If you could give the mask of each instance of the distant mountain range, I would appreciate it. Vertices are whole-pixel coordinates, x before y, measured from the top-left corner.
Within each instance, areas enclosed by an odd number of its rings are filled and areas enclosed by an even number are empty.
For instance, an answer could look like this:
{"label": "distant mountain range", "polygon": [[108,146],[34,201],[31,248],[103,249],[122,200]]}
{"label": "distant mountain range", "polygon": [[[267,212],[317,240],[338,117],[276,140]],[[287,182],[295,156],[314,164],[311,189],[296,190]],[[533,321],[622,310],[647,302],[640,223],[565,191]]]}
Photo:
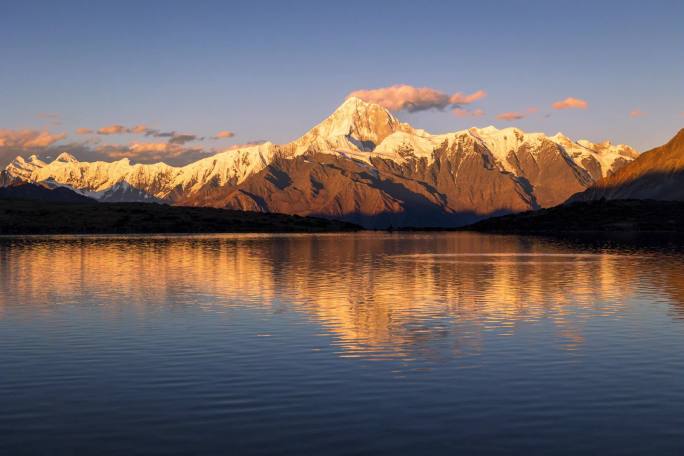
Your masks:
{"label": "distant mountain range", "polygon": [[487,231],[532,233],[536,232],[553,233],[573,231],[592,231],[617,232],[621,231],[644,232],[667,232],[684,233],[684,128],[666,144],[646,152],[611,175],[600,179],[589,188],[572,196],[566,203],[551,208],[492,218],[470,225],[468,229]]}
{"label": "distant mountain range", "polygon": [[407,226],[458,226],[493,215],[524,211],[557,205],[601,179],[610,179],[639,155],[630,146],[572,140],[561,134],[526,133],[518,129],[474,128],[447,134],[433,135],[402,122],[381,106],[350,97],[331,115],[295,141],[282,145],[267,143],[222,152],[182,167],[163,164],[131,164],[128,159],[111,162],[82,162],[64,152],[49,164],[34,156],[25,159],[18,157],[0,174],[0,186],[21,182],[39,182],[52,187],[63,186],[101,201],[154,201],[178,205],[201,206],[337,218],[370,227]]}
{"label": "distant mountain range", "polygon": [[604,199],[611,200],[638,199],[645,199],[667,201],[684,201],[684,129],[681,129],[668,143],[643,153],[635,160],[609,176],[601,179],[585,191],[571,197],[570,202]]}

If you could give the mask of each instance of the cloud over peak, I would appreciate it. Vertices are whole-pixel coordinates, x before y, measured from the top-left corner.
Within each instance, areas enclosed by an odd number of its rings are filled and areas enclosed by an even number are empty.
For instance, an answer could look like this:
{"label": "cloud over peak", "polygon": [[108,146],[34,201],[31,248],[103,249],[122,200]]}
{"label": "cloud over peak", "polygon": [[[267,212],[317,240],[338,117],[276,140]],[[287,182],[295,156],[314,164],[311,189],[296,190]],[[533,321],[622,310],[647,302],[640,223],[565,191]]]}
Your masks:
{"label": "cloud over peak", "polygon": [[400,111],[405,110],[409,112],[414,112],[432,109],[444,109],[448,107],[455,107],[470,104],[486,96],[486,92],[482,90],[477,91],[471,94],[465,94],[461,92],[457,92],[451,95],[428,87],[415,87],[404,84],[399,84],[382,88],[352,91],[347,97],[357,97],[365,101],[378,104],[392,111]]}

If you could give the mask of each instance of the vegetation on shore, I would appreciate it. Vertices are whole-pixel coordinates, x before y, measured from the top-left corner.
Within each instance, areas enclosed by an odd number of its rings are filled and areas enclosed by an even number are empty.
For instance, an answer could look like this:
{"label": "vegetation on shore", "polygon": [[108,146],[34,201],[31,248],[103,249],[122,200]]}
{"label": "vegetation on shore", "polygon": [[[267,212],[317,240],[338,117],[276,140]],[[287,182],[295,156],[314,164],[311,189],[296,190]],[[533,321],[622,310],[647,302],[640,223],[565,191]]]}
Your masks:
{"label": "vegetation on shore", "polygon": [[268,213],[251,212],[203,207],[187,207],[140,203],[61,203],[16,199],[0,199],[0,234],[112,234],[147,233],[210,233],[233,232],[327,232],[360,230],[359,226],[350,223],[320,218]]}

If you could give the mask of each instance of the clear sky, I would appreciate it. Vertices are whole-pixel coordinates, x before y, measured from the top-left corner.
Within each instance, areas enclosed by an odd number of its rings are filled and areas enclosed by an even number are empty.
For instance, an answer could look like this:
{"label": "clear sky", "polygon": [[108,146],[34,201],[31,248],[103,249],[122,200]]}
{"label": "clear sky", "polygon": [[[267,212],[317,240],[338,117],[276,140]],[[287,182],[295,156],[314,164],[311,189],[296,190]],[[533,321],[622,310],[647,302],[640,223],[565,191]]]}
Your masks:
{"label": "clear sky", "polygon": [[[88,141],[99,145],[162,140],[162,136],[74,134],[77,128],[96,130],[116,123],[129,128],[143,123],[151,131],[185,133],[206,139],[182,144],[214,149],[259,140],[285,142],[297,137],[334,110],[350,92],[405,84],[450,94],[486,91],[486,95],[467,105],[459,118],[450,107],[397,112],[402,120],[436,133],[492,124],[498,127],[517,126],[527,131],[564,132],[573,138],[610,139],[643,150],[663,143],[684,125],[684,5],[682,1],[449,2],[407,1],[271,2],[183,1],[1,1],[0,6],[0,129],[20,147],[17,129],[48,130],[51,135],[66,134],[57,144]],[[551,105],[570,96],[586,102],[585,108],[555,109]],[[209,139],[221,130],[234,132],[234,138]]]}

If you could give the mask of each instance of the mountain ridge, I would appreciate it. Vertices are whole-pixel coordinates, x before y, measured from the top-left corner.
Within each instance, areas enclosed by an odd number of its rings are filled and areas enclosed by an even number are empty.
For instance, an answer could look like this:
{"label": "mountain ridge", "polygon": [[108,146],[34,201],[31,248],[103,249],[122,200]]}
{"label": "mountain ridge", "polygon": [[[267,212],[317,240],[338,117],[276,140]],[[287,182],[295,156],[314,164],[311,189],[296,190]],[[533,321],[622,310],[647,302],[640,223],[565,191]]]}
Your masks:
{"label": "mountain ridge", "polygon": [[611,175],[639,154],[628,146],[572,140],[561,134],[527,133],[516,128],[476,128],[435,135],[403,123],[385,108],[350,96],[328,117],[289,144],[277,145],[269,142],[218,153],[181,167],[170,166],[162,162],[153,164],[133,164],[127,159],[111,162],[81,162],[65,152],[48,164],[36,157],[14,160],[5,170],[9,177],[32,182],[53,181],[98,198],[121,181],[157,200],[173,204],[222,207],[329,217],[358,222],[374,227],[397,223],[401,225],[421,223],[444,225],[464,223],[496,213],[516,212],[559,204],[573,194],[586,189],[597,179]]}

